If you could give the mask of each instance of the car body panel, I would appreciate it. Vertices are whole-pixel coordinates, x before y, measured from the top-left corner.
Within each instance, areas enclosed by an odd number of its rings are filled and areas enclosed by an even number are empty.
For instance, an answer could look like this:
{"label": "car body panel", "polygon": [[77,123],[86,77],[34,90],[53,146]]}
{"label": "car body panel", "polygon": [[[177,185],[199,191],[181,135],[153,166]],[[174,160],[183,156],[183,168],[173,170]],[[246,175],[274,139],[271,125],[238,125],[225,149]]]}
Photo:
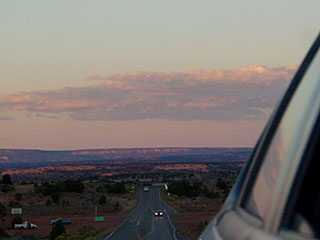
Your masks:
{"label": "car body panel", "polygon": [[57,222],[61,221],[62,224],[67,224],[65,225],[71,224],[71,220],[59,218],[51,221],[51,225],[55,225]]}
{"label": "car body panel", "polygon": [[163,211],[161,210],[156,210],[154,214],[156,216],[163,216]]}

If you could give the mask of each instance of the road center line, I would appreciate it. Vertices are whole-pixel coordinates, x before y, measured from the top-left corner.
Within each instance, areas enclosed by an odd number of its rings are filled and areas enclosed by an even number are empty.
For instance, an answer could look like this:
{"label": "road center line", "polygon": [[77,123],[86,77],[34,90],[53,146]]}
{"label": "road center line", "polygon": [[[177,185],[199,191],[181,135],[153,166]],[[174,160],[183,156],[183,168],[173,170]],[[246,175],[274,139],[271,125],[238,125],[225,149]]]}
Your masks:
{"label": "road center line", "polygon": [[152,189],[150,189],[150,195],[148,207],[152,213],[153,214],[152,218],[151,227],[151,231],[146,234],[142,237],[142,240],[149,236],[151,234],[155,231],[154,222],[154,211],[151,206],[152,198]]}

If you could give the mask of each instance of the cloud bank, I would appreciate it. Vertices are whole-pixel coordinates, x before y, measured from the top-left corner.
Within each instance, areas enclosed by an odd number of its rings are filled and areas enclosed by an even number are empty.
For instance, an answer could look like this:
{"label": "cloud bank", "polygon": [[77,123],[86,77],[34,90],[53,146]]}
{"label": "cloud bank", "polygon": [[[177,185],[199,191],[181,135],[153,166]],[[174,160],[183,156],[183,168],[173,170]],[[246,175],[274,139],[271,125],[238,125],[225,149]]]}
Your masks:
{"label": "cloud bank", "polygon": [[66,115],[75,120],[129,120],[152,119],[166,119],[183,121],[190,120],[202,120],[225,121],[265,119],[284,92],[289,82],[296,70],[296,66],[290,67],[269,68],[257,65],[235,70],[190,70],[182,72],[139,72],[110,75],[105,77],[99,76],[89,77],[99,82],[90,86],[82,87],[69,87],[55,90],[27,91],[14,93],[0,96],[0,112],[22,111],[37,116],[61,117]]}

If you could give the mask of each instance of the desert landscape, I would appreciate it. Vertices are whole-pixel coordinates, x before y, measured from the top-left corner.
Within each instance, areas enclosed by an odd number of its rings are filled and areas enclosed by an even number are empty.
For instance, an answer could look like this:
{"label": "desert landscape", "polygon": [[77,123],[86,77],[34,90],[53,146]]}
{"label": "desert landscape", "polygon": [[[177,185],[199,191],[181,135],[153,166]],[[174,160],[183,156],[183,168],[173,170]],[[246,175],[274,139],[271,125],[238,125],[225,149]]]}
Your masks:
{"label": "desert landscape", "polygon": [[[53,152],[13,150],[4,150],[0,151],[2,161],[0,165],[3,169],[1,173],[2,180],[0,185],[1,223],[2,229],[13,238],[32,239],[48,239],[53,227],[51,221],[60,218],[69,220],[73,223],[65,226],[65,239],[80,238],[90,235],[91,239],[99,239],[107,236],[121,223],[126,219],[128,215],[137,205],[141,192],[145,186],[160,188],[162,197],[166,204],[177,212],[171,214],[172,220],[177,229],[177,233],[185,239],[196,239],[200,233],[219,209],[232,186],[239,172],[249,155],[251,149],[156,149],[150,150],[132,149],[130,150],[107,150],[77,151],[63,152],[61,162],[56,156],[62,153]],[[13,229],[13,223],[26,221],[37,225],[37,229]],[[10,213],[12,208],[22,208],[22,214],[14,215]],[[101,161],[97,161],[97,155],[111,158]],[[10,175],[11,184],[6,183],[4,179]],[[65,156],[72,156],[71,162],[66,162]],[[132,154],[136,156],[128,159],[126,154]],[[39,166],[40,157],[43,161]],[[87,157],[84,162],[83,156]],[[21,160],[24,156],[26,160]]]}

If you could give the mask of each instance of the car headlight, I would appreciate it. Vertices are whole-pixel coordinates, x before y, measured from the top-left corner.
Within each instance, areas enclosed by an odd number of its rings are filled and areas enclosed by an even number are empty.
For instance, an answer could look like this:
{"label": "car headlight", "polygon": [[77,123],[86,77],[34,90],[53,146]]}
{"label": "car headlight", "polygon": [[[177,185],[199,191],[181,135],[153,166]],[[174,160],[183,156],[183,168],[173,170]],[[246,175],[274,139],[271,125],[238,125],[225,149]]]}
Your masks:
{"label": "car headlight", "polygon": [[163,215],[163,213],[160,213],[160,215]]}

